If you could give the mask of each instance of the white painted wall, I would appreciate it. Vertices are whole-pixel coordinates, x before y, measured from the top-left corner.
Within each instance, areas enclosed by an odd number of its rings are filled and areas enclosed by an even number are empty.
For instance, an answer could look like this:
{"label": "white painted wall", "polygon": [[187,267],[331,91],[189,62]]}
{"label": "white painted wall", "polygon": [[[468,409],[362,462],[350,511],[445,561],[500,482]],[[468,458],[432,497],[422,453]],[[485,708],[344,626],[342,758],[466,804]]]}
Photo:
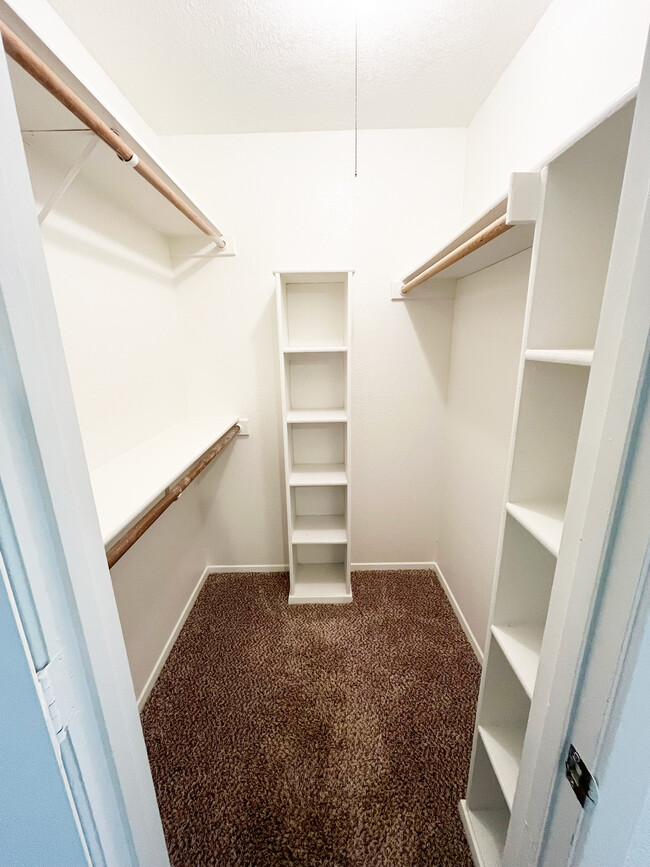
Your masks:
{"label": "white painted wall", "polygon": [[152,674],[159,672],[161,658],[204,572],[206,561],[205,530],[199,491],[194,485],[190,485],[179,500],[170,507],[122,558],[111,569],[112,582],[127,650],[136,697],[140,699]]}
{"label": "white painted wall", "polygon": [[[177,301],[167,244],[160,234],[97,194],[79,177],[43,223],[42,237],[88,465],[91,470],[185,418],[188,410],[185,388],[188,372],[178,322]],[[136,695],[140,694],[204,569],[206,560],[203,523],[197,491],[186,493],[111,570]],[[41,203],[61,180],[61,168],[47,165],[27,149],[35,199]],[[84,142],[71,143],[71,148],[83,148]]]}
{"label": "white painted wall", "polygon": [[[167,243],[158,233],[97,194],[79,177],[42,224],[42,233],[87,459],[92,470],[187,416],[184,357],[177,323],[178,313]],[[64,169],[45,165],[27,148],[33,189],[39,205],[59,183]],[[85,142],[71,141],[71,163]]]}
{"label": "white painted wall", "polygon": [[441,483],[442,505],[437,533],[436,563],[481,649],[485,644],[505,486],[530,263],[530,250],[458,281],[455,305]]}
{"label": "white painted wall", "polygon": [[463,220],[468,223],[506,192],[510,172],[531,170],[618,98],[638,84],[650,19],[650,3],[642,0],[554,0],[469,125]]}
{"label": "white painted wall", "polygon": [[450,223],[459,221],[464,162],[465,130],[361,131],[359,145],[359,178],[353,177],[353,138],[350,132],[172,137],[161,139],[162,155],[189,187],[201,185],[206,205],[228,216],[228,228],[237,237],[238,255],[233,259],[184,265],[186,271],[176,282],[192,375],[189,397],[192,410],[238,406],[241,415],[251,418],[251,438],[240,440],[228,463],[218,462],[199,482],[207,517],[209,562],[213,564],[287,564],[284,522],[284,500],[273,270],[357,269],[353,289],[352,422],[353,426],[352,563],[432,561],[439,502],[439,479],[453,309],[453,301],[390,302],[390,279],[397,279],[448,235]]}

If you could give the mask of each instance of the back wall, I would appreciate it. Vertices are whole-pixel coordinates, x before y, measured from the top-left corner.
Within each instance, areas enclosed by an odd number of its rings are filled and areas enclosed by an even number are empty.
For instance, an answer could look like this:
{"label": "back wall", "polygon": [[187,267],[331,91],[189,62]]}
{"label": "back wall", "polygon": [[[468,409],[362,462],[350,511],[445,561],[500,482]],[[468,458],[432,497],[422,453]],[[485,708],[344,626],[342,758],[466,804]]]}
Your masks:
{"label": "back wall", "polygon": [[289,562],[285,535],[280,393],[273,270],[354,270],[352,368],[352,563],[432,562],[438,513],[443,419],[447,388],[453,300],[391,302],[389,281],[399,279],[446,240],[459,223],[465,158],[465,130],[457,129],[361,131],[359,137],[359,175],[354,178],[353,135],[349,131],[162,137],[162,156],[190,188],[199,189],[210,213],[224,215],[226,231],[235,235],[238,255],[228,260],[181,262],[176,276],[179,310],[191,373],[188,398],[194,413],[238,407],[241,416],[250,418],[251,437],[240,441],[228,462],[217,462],[200,480],[207,530],[209,563],[216,565],[275,565]]}

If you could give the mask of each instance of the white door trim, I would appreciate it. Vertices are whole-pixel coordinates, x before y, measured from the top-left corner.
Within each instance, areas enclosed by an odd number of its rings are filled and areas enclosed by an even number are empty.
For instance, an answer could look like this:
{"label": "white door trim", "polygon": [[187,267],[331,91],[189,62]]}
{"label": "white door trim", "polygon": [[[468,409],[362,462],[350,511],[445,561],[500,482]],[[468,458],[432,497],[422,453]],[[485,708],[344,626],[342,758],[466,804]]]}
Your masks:
{"label": "white door trim", "polygon": [[[42,479],[52,526],[34,529],[51,532],[62,566],[47,585],[27,569],[34,601],[44,632],[53,627],[46,615],[54,600],[69,607],[70,633],[52,639],[80,647],[87,664],[92,694],[88,694],[97,728],[93,733],[104,742],[103,759],[110,764],[114,801],[124,806],[111,824],[103,814],[108,793],[85,778],[91,810],[96,810],[97,825],[115,835],[115,848],[109,839],[101,841],[105,853],[124,848],[124,840],[132,838],[133,863],[143,867],[163,867],[169,863],[111,582],[98,523],[45,261],[4,51],[0,53],[0,111],[3,133],[0,139],[0,287],[12,345],[5,348],[17,364],[20,391],[8,422],[24,429],[27,438],[15,442],[31,455],[32,474],[23,480],[26,490]],[[9,504],[11,518],[20,544],[30,545],[30,516],[17,513],[20,492],[16,486],[14,508]],[[98,758],[89,751],[78,759],[91,768]],[[109,863],[109,867],[127,867],[123,863]]]}
{"label": "white door trim", "polygon": [[[588,652],[583,663],[580,683],[568,738],[577,745],[584,743],[589,753],[589,768],[601,788],[595,809],[582,812],[572,846],[570,864],[587,866],[596,863],[601,867],[615,867],[645,863],[647,859],[647,831],[641,830],[641,847],[646,850],[645,856],[638,853],[627,861],[631,841],[647,821],[647,807],[650,794],[650,744],[647,737],[650,725],[650,705],[647,694],[647,675],[650,650],[650,531],[648,505],[650,501],[650,368],[646,357],[642,403],[632,434],[616,510],[615,528],[605,559],[604,577],[600,589],[596,616],[592,625]],[[557,848],[557,839],[564,839],[556,826],[561,817],[560,813],[549,821],[546,849]],[[603,653],[612,657],[610,665],[602,665]]]}

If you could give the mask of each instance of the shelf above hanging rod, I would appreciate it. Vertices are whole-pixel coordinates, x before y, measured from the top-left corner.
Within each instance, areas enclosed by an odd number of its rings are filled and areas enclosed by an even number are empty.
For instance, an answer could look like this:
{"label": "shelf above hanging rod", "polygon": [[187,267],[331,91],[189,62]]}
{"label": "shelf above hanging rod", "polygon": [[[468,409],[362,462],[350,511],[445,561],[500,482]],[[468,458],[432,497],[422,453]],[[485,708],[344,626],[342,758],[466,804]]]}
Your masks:
{"label": "shelf above hanging rod", "polygon": [[506,214],[502,216],[467,240],[441,259],[430,266],[419,275],[403,285],[400,294],[405,295],[420,284],[450,267],[495,239],[513,227],[506,223]]}
{"label": "shelf above hanging rod", "polygon": [[[532,246],[539,198],[540,181],[539,172],[515,173],[511,175],[508,195],[498,202],[462,231],[448,244],[404,278],[401,284],[393,284],[393,300],[403,300],[416,297],[448,297],[450,291],[453,298],[455,281],[504,260]],[[409,295],[410,291],[427,283],[423,290],[436,289],[436,296],[420,292]],[[448,289],[447,294],[441,293],[439,289]]]}
{"label": "shelf above hanging rod", "polygon": [[152,168],[142,161],[123,139],[106,123],[7,26],[4,22],[0,20],[0,32],[6,53],[26,72],[82,123],[91,130],[114,151],[120,160],[135,170],[140,176],[217,245],[218,249],[224,249],[225,243],[221,231],[186,203]]}
{"label": "shelf above hanging rod", "polygon": [[26,135],[33,135],[45,133],[89,133],[93,132],[87,127],[76,127],[74,128],[53,128],[31,129],[21,129],[21,134]]}
{"label": "shelf above hanging rod", "polygon": [[172,503],[176,501],[183,491],[234,438],[240,430],[237,416],[197,417],[189,418],[94,470],[90,474],[95,502],[109,567],[114,565]]}

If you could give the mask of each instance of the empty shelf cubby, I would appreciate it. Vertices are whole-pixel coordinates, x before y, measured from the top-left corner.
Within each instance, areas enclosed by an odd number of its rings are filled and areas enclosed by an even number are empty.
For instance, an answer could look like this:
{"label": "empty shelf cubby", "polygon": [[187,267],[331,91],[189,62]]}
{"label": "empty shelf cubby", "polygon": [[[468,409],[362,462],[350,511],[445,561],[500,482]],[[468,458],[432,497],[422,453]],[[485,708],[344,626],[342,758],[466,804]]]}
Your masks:
{"label": "empty shelf cubby", "polygon": [[500,646],[495,646],[493,637],[485,677],[484,698],[477,719],[479,734],[489,758],[507,804],[511,809],[514,798],[528,717],[530,709],[530,699],[523,688],[512,664]]}
{"label": "empty shelf cubby", "polygon": [[344,602],[350,601],[349,574],[347,544],[292,544],[292,569],[293,581],[289,597],[289,603]]}
{"label": "empty shelf cubby", "polygon": [[292,523],[292,540],[293,544],[346,543],[348,538],[346,510],[347,492],[345,486],[299,486],[291,489]]}
{"label": "empty shelf cubby", "polygon": [[345,347],[348,342],[348,323],[347,272],[326,274],[292,274],[283,276],[282,293],[282,310],[281,329],[284,347]]}
{"label": "empty shelf cubby", "polygon": [[525,364],[509,495],[509,502],[516,507],[509,510],[550,550],[557,553],[572,474],[590,371],[588,366],[549,364],[527,360]]}
{"label": "empty shelf cubby", "polygon": [[631,102],[548,166],[544,206],[544,218],[540,225],[534,292],[527,346],[531,349],[594,349],[627,155],[633,107]]}
{"label": "empty shelf cubby", "polygon": [[506,517],[503,546],[493,617],[493,633],[501,646],[509,649],[518,669],[520,680],[529,697],[533,693],[542,641],[557,561],[555,557],[509,513]]}
{"label": "empty shelf cubby", "polygon": [[473,773],[471,778],[466,800],[461,801],[460,808],[461,816],[474,858],[474,862],[489,867],[501,867],[510,819],[510,810],[506,802],[483,741],[480,737],[477,741],[473,758]]}
{"label": "empty shelf cubby", "polygon": [[347,483],[346,462],[346,432],[344,423],[325,423],[323,424],[289,424],[288,429],[288,436],[290,467],[290,485],[338,485]]}
{"label": "empty shelf cubby", "polygon": [[310,352],[285,355],[285,373],[287,412],[290,413],[308,410],[346,410],[346,372],[347,358],[344,352],[332,352],[326,353]]}

